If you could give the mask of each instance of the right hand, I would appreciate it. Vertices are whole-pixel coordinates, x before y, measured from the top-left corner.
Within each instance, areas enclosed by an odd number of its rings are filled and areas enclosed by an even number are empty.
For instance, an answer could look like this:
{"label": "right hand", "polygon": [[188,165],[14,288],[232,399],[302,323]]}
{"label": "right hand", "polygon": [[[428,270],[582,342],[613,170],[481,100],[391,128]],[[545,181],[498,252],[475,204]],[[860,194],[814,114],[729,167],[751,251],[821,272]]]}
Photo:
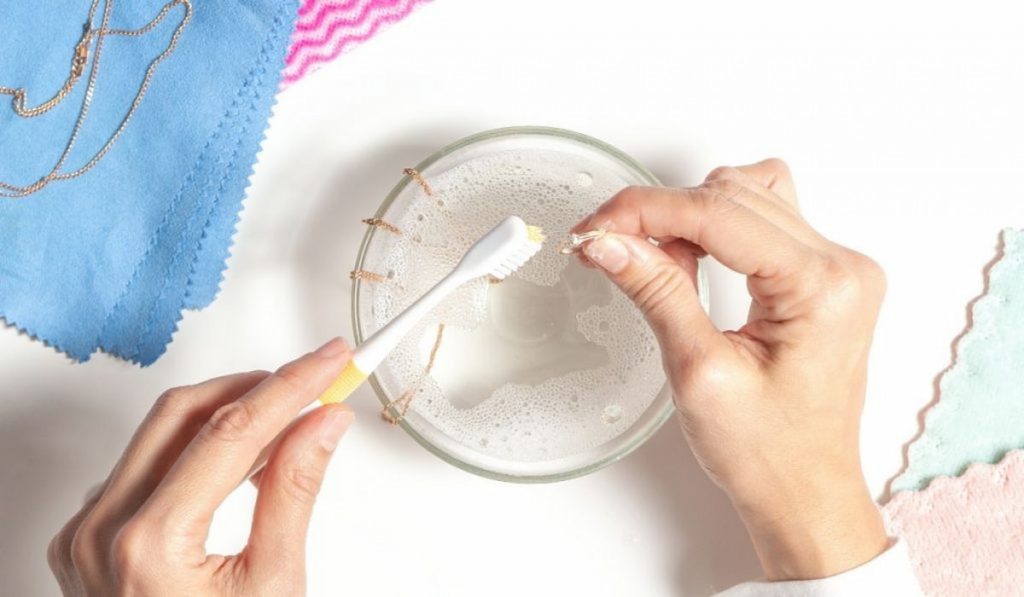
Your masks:
{"label": "right hand", "polygon": [[[874,260],[823,238],[800,217],[790,171],[777,159],[748,166],[715,169],[699,187],[684,189],[630,187],[620,192],[573,228],[577,232],[602,228],[610,233],[584,247],[585,258],[603,270],[643,311],[659,341],[682,427],[691,447],[705,471],[729,495],[747,527],[768,580],[817,578],[832,575],[864,563],[885,549],[888,541],[877,509],[867,489],[859,459],[859,420],[864,400],[868,354],[885,286],[884,275]],[[718,331],[700,305],[696,288],[697,258],[707,254],[745,276],[752,300],[747,323],[737,331]]]}

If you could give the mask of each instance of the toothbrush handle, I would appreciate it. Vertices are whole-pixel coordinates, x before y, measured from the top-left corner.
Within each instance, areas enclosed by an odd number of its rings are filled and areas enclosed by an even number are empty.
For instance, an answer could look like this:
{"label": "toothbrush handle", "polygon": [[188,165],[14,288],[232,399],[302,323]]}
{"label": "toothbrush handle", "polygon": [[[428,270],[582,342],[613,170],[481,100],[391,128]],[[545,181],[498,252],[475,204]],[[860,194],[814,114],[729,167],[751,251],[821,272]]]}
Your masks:
{"label": "toothbrush handle", "polygon": [[[359,387],[418,321],[437,305],[455,289],[470,278],[456,268],[408,308],[379,330],[354,351],[352,358],[339,375],[319,398],[300,412],[299,416],[317,408],[321,405],[343,402]],[[264,466],[260,465],[252,470],[249,476],[251,478],[263,470]]]}
{"label": "toothbrush handle", "polygon": [[332,384],[320,397],[320,402],[324,404],[342,402],[365,380],[422,318],[441,302],[444,298],[465,281],[456,271],[451,273],[440,281],[425,294],[374,334],[355,350],[352,359]]}
{"label": "toothbrush handle", "polygon": [[349,361],[341,373],[332,383],[329,387],[319,398],[319,402],[324,405],[343,402],[350,395],[366,380],[368,375],[360,369],[353,361]]}

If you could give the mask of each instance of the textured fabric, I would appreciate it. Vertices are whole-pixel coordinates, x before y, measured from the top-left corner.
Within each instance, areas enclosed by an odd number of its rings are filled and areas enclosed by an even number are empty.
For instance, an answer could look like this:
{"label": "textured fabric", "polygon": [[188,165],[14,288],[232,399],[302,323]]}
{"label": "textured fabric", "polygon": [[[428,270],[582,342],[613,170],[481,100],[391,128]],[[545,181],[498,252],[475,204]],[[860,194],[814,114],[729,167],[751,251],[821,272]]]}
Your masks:
{"label": "textured fabric", "polygon": [[856,568],[834,576],[815,580],[771,582],[764,581],[743,583],[717,594],[717,597],[842,597],[887,596],[914,597],[921,594],[904,541],[896,541],[887,550],[872,560]]}
{"label": "textured fabric", "polygon": [[303,0],[288,56],[282,84],[287,85],[295,82],[324,63],[334,59],[343,52],[371,38],[382,26],[399,21],[406,16],[418,5],[429,0]]}
{"label": "textured fabric", "polygon": [[[298,4],[288,0],[193,0],[194,14],[173,55],[157,67],[150,89],[134,118],[109,154],[80,179],[56,182],[23,200],[0,199],[0,318],[79,360],[86,360],[96,348],[148,365],[165,350],[184,306],[201,307],[211,300],[219,284],[235,221],[278,83]],[[0,38],[0,84],[27,88],[31,104],[47,99],[66,77],[71,53],[81,34],[89,4],[80,0],[50,0],[45,4],[0,0],[6,31]],[[93,103],[67,170],[78,167],[94,154],[122,119],[150,60],[162,51],[184,10],[178,5],[159,28],[142,38],[106,37]],[[48,171],[63,148],[81,106],[86,77],[55,110],[35,119],[18,118],[5,102],[0,103],[0,181],[29,184]],[[134,28],[151,20],[164,1],[115,2],[110,26]]]}
{"label": "textured fabric", "polygon": [[1007,229],[1003,233],[1003,256],[990,268],[986,293],[971,306],[970,328],[957,344],[955,364],[940,378],[939,399],[927,412],[922,433],[909,447],[906,470],[893,481],[891,490],[921,489],[937,476],[957,476],[970,464],[976,462],[995,463],[1009,450],[1024,447],[1024,312],[1024,231]]}
{"label": "textured fabric", "polygon": [[911,559],[925,593],[935,597],[1024,595],[1024,451],[1013,451],[999,465],[977,464],[972,466],[959,478],[937,477],[924,492],[899,492],[883,509],[890,532],[900,534],[907,544]]}

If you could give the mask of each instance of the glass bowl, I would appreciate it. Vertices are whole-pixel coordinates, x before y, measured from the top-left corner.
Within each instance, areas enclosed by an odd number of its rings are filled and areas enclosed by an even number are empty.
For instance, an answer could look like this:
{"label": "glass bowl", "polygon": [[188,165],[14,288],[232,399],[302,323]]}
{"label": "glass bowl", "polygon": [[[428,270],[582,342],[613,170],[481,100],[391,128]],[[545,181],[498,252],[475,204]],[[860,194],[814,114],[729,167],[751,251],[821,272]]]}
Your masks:
{"label": "glass bowl", "polygon": [[[605,441],[568,453],[563,451],[549,458],[535,457],[521,459],[497,455],[493,448],[485,449],[486,439],[479,445],[445,432],[426,410],[419,410],[416,398],[398,424],[423,447],[447,462],[472,473],[497,480],[528,483],[564,480],[590,473],[620,459],[645,442],[673,413],[671,393],[661,372],[659,356],[655,384],[661,388],[641,397],[651,402],[634,419],[624,421],[621,430]],[[512,151],[527,152],[555,152],[574,160],[587,160],[623,182],[620,186],[660,184],[655,176],[625,153],[599,140],[568,130],[544,127],[511,127],[481,132],[448,145],[423,161],[414,168],[427,181],[460,165]],[[356,277],[353,282],[352,312],[355,341],[360,344],[382,323],[375,318],[374,299],[381,283]],[[402,221],[421,189],[415,180],[406,174],[395,186],[384,200],[374,217],[390,223]],[[396,241],[393,232],[370,225],[358,253],[356,269],[365,271],[379,265]],[[382,404],[387,409],[409,386],[386,360],[368,380]],[[706,274],[701,264],[698,273],[698,290],[703,307],[708,308]],[[545,250],[554,250],[566,230],[545,230],[549,237]],[[582,215],[598,206],[593,204],[582,206]],[[580,184],[588,184],[586,172],[580,172]],[[601,283],[612,286],[600,276]]]}

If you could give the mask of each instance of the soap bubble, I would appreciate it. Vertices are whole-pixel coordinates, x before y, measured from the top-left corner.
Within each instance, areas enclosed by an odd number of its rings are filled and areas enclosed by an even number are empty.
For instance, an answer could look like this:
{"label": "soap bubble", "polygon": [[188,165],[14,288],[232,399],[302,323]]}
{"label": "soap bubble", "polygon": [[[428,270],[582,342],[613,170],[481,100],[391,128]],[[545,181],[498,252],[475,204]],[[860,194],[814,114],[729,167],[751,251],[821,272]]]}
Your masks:
{"label": "soap bubble", "polygon": [[[422,295],[456,265],[468,247],[504,217],[514,214],[544,229],[549,239],[544,248],[507,280],[496,286],[479,279],[458,289],[415,328],[380,368],[403,389],[420,384],[422,391],[411,404],[409,413],[427,423],[421,427],[439,435],[437,442],[508,461],[533,462],[563,458],[595,448],[626,432],[651,405],[664,383],[660,356],[653,334],[635,306],[596,271],[569,267],[574,261],[558,252],[559,239],[581,218],[624,187],[638,182],[586,155],[548,150],[496,151],[426,177],[435,194],[431,197],[415,186],[409,208],[386,218],[403,232],[376,238],[374,270],[387,272],[390,282],[371,287],[370,330],[383,326]],[[518,343],[507,377],[489,377],[488,360],[504,345],[496,341],[495,348],[464,353],[451,352],[461,338],[492,329],[506,336],[500,341]],[[479,382],[491,389],[476,393],[471,405],[450,399],[451,381],[440,374],[454,370],[465,372],[465,385]],[[572,349],[517,372],[513,366],[531,354],[529,347],[555,341],[568,342]],[[513,291],[551,310],[552,321],[540,321],[537,314],[504,303],[496,312],[494,298]],[[441,322],[445,329],[434,372],[424,378],[423,374]],[[574,358],[585,365],[558,368]],[[519,326],[519,333],[510,333],[508,323]]]}

